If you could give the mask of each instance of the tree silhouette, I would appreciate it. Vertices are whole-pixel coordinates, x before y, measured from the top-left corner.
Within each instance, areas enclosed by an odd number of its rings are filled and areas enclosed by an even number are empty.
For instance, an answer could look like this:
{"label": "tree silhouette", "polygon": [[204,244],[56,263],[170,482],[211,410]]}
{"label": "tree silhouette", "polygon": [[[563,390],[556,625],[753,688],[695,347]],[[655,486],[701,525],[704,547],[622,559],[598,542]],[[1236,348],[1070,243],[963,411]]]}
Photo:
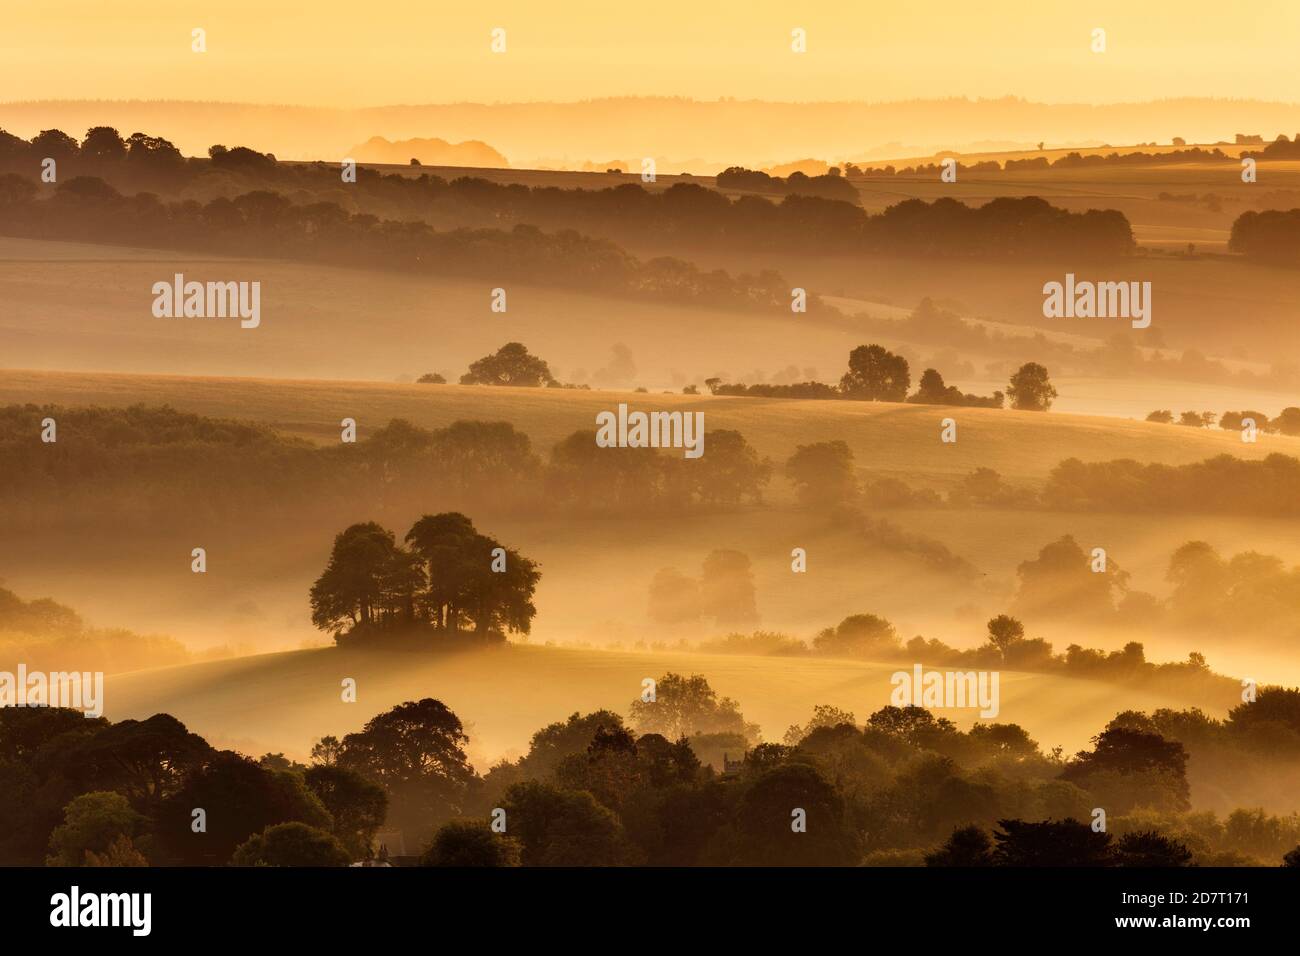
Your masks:
{"label": "tree silhouette", "polygon": [[940,848],[925,856],[925,864],[930,867],[981,867],[993,865],[992,841],[982,828],[973,825],[954,830],[949,838]]}
{"label": "tree silhouette", "polygon": [[410,620],[417,573],[412,557],[397,547],[392,533],[373,522],[352,525],[336,537],[327,567],[311,588],[312,623],[322,630],[335,630],[345,623],[361,628],[390,622],[401,614]]}
{"label": "tree silhouette", "polygon": [[840,388],[845,397],[861,400],[903,402],[911,382],[907,360],[890,352],[881,346],[874,344],[853,349],[849,357],[848,370],[841,379]]}
{"label": "tree silhouette", "polygon": [[504,345],[495,353],[471,363],[469,371],[459,379],[461,384],[474,384],[535,387],[554,384],[555,380],[546,362],[528,353],[527,348],[519,342],[511,342]]}
{"label": "tree silhouette", "polygon": [[1024,629],[1023,624],[1014,618],[1004,614],[991,619],[988,623],[987,627],[990,643],[994,645],[1004,657],[1013,645],[1024,640]]}
{"label": "tree silhouette", "polygon": [[1156,831],[1140,831],[1123,834],[1116,843],[1113,852],[1115,865],[1123,867],[1183,867],[1192,865],[1193,854],[1184,844]]}
{"label": "tree silhouette", "polygon": [[853,454],[845,441],[835,440],[799,446],[785,464],[785,475],[795,486],[797,495],[803,505],[830,508],[848,501],[856,495],[856,483],[854,475]]}
{"label": "tree silhouette", "polygon": [[1031,362],[1023,365],[1011,377],[1007,392],[1013,409],[1036,411],[1047,411],[1058,394],[1056,388],[1050,384],[1047,368],[1037,363]]}
{"label": "tree silhouette", "polygon": [[745,721],[735,700],[724,697],[720,699],[702,675],[684,676],[670,672],[657,681],[654,701],[635,700],[630,704],[629,713],[639,732],[660,734],[669,740],[704,733],[739,733],[748,738],[757,737],[758,727]]}
{"label": "tree silhouette", "polygon": [[354,860],[368,858],[374,835],[383,824],[387,813],[388,799],[384,789],[356,772],[340,767],[319,765],[310,767],[302,774],[306,786],[321,802],[333,819],[332,831]]}
{"label": "tree silhouette", "polygon": [[330,832],[299,822],[290,822],[271,826],[252,836],[237,848],[231,859],[231,864],[239,867],[262,866],[291,867],[340,867],[348,864],[350,857],[343,845]]}
{"label": "tree silhouette", "polygon": [[438,700],[428,698],[401,704],[370,719],[361,730],[343,737],[337,766],[357,773],[381,785],[389,795],[389,820],[409,834],[423,833],[464,811],[475,776],[463,748],[469,740],[457,715]]}
{"label": "tree silhouette", "polygon": [[1015,867],[1091,867],[1108,865],[1110,861],[1110,833],[1094,832],[1090,826],[1071,819],[1059,821],[1030,822],[1012,819],[998,820],[998,828],[994,833],[995,846],[993,858],[996,865]]}
{"label": "tree silhouette", "polygon": [[435,867],[508,867],[520,865],[521,848],[519,842],[509,835],[493,832],[486,822],[472,820],[455,820],[443,825],[436,833],[432,842],[421,857],[419,865]]}

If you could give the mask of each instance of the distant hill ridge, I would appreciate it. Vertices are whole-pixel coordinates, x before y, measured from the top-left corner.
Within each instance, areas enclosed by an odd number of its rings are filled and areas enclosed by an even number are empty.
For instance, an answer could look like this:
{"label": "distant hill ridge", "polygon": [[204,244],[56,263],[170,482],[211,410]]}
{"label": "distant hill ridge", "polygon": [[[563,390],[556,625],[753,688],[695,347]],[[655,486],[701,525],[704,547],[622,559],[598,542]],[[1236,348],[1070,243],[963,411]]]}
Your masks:
{"label": "distant hill ridge", "polygon": [[391,141],[381,136],[376,136],[351,148],[349,156],[359,162],[406,165],[413,159],[423,165],[486,168],[510,168],[506,157],[486,143],[476,140],[452,143],[440,138],[415,138]]}
{"label": "distant hill ridge", "polygon": [[187,155],[202,156],[213,142],[254,142],[283,160],[339,160],[350,146],[376,134],[396,141],[435,132],[452,142],[481,140],[510,156],[516,167],[534,165],[539,157],[567,157],[566,165],[577,167],[594,157],[699,157],[694,174],[737,164],[758,169],[809,156],[831,161],[881,155],[875,147],[891,143],[910,144],[904,155],[922,155],[994,141],[1047,144],[1168,142],[1176,135],[1190,142],[1231,141],[1236,133],[1259,134],[1267,141],[1300,128],[1300,103],[1194,98],[1113,104],[1041,103],[1014,97],[991,99],[954,98],[885,102],[777,102],[757,100],[710,100],[647,96],[564,102],[403,104],[357,108],[184,101],[37,100],[0,102],[0,127],[25,138],[48,128],[81,130],[106,123],[128,134],[139,129],[162,130]]}

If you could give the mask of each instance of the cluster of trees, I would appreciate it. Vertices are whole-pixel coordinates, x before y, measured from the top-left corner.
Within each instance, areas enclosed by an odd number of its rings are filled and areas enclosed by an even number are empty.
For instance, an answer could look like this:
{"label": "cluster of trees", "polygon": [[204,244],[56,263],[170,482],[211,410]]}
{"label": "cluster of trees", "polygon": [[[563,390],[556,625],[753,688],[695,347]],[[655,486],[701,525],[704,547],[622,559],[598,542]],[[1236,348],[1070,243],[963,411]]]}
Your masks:
{"label": "cluster of trees", "polygon": [[552,374],[546,361],[530,354],[522,343],[511,342],[505,344],[496,352],[472,362],[466,374],[461,377],[460,384],[529,387],[554,387],[560,385]]}
{"label": "cluster of trees", "polygon": [[309,592],[313,625],[335,633],[337,640],[359,636],[367,638],[375,631],[424,629],[456,635],[470,630],[478,637],[504,639],[507,632],[528,633],[536,610],[532,598],[541,574],[535,562],[476,531],[471,520],[457,511],[420,517],[406,534],[403,548],[390,531],[373,522],[354,524],[335,537],[328,564]]}
{"label": "cluster of trees", "polygon": [[928,368],[922,373],[916,392],[908,396],[912,374],[907,359],[878,344],[860,345],[850,352],[847,369],[837,386],[813,381],[785,385],[767,384],[746,385],[725,383],[718,377],[706,379],[705,384],[712,394],[772,398],[905,402],[918,404],[1000,408],[1009,396],[1012,408],[1020,410],[1047,411],[1058,394],[1045,367],[1035,362],[1025,363],[1012,375],[1006,393],[997,390],[989,397],[960,392],[955,386],[947,386],[939,370]]}
{"label": "cluster of trees", "polygon": [[1128,574],[1108,555],[1101,570],[1098,556],[1086,551],[1069,535],[1042,547],[1038,557],[1022,563],[1018,570],[1019,588],[1012,606],[1017,614],[1038,621],[1051,620],[1085,622],[1094,627],[1166,628],[1180,634],[1194,633],[1210,636],[1248,633],[1265,646],[1289,647],[1300,634],[1295,622],[1300,609],[1300,571],[1277,556],[1250,550],[1225,558],[1207,541],[1189,541],[1171,552],[1164,576],[1171,589],[1164,601],[1147,592],[1130,589]]}
{"label": "cluster of trees", "polygon": [[597,446],[595,431],[577,431],[553,447],[545,486],[550,499],[574,508],[596,511],[623,510],[676,511],[696,505],[703,507],[735,507],[744,501],[761,502],[763,489],[770,480],[772,468],[736,430],[719,429],[707,432],[706,453],[692,461],[657,449]]}
{"label": "cluster of trees", "polygon": [[[399,704],[342,738],[322,737],[306,766],[273,753],[256,760],[214,748],[167,714],[115,723],[56,708],[5,708],[0,714],[0,864],[330,866],[371,858],[380,832],[398,831],[426,865],[997,865],[1278,865],[1300,842],[1300,818],[1237,808],[1223,821],[1212,812],[1190,812],[1198,764],[1229,772],[1218,760],[1227,750],[1291,781],[1300,752],[1300,691],[1267,688],[1217,722],[1194,710],[1120,714],[1094,739],[1093,747],[1064,760],[1058,748],[1048,755],[1016,724],[977,723],[967,732],[919,707],[882,707],[860,725],[852,713],[823,704],[781,744],[762,743],[734,700],[717,696],[704,677],[669,673],[658,679],[653,701],[643,695],[629,704],[630,721],[611,711],[576,714],[536,731],[525,755],[477,774],[466,757],[467,735],[457,714],[431,697]],[[1104,807],[1114,843],[1061,821],[1091,820],[1093,807]],[[970,831],[1001,828],[990,847]]]}
{"label": "cluster of trees", "polygon": [[[235,857],[248,864],[338,865],[369,855],[372,838],[385,819],[388,797],[378,784],[349,770],[325,767],[290,769],[282,757],[255,761],[232,751],[219,751],[168,714],[115,723],[70,709],[0,708],[0,840],[0,865],[224,865]],[[260,852],[247,844],[260,835]]]}
{"label": "cluster of trees", "polygon": [[667,627],[691,626],[706,621],[718,629],[753,627],[759,619],[751,560],[744,552],[729,549],[719,549],[711,552],[703,559],[699,578],[688,576],[676,568],[661,568],[654,576],[649,586],[648,617],[655,624]]}
{"label": "cluster of trees", "polygon": [[1247,514],[1289,517],[1300,512],[1300,459],[1274,452],[1260,460],[1242,459],[1226,454],[1183,465],[1145,464],[1129,459],[1087,463],[1071,457],[1054,466],[1040,495],[1044,506],[1058,510]]}
{"label": "cluster of trees", "polygon": [[125,138],[113,127],[100,126],[90,128],[80,142],[59,129],[43,130],[28,141],[0,129],[0,171],[33,179],[43,172],[42,163],[53,159],[55,175],[62,179],[85,173],[112,173],[124,181],[168,187],[178,186],[184,179],[188,161],[170,141],[138,131]]}
{"label": "cluster of trees", "polygon": [[700,651],[778,656],[819,656],[885,661],[920,661],[928,665],[973,668],[1009,668],[1040,673],[1056,673],[1084,679],[1161,684],[1183,691],[1194,689],[1230,704],[1239,685],[1233,679],[1211,672],[1202,653],[1191,651],[1186,662],[1147,662],[1143,644],[1129,641],[1122,649],[1108,652],[1071,643],[1064,653],[1055,653],[1052,644],[1040,638],[1028,638],[1022,621],[1004,613],[988,621],[984,643],[964,649],[918,635],[905,642],[891,621],[871,613],[849,615],[836,625],[822,629],[809,642],[777,632],[734,633],[699,645]]}
{"label": "cluster of trees", "polygon": [[[1222,430],[1244,431],[1246,419],[1252,421],[1257,432],[1278,433],[1291,436],[1300,435],[1300,407],[1289,406],[1281,410],[1273,419],[1263,413],[1251,410],[1223,412],[1217,423]],[[1209,427],[1216,422],[1213,412],[1183,411],[1176,421],[1178,425],[1190,427]],[[1146,417],[1145,421],[1171,425],[1175,420],[1173,412],[1169,410],[1155,410]]]}
{"label": "cluster of trees", "polygon": [[1241,155],[1264,160],[1288,160],[1300,158],[1300,133],[1294,139],[1290,139],[1284,134],[1279,134],[1274,141],[1270,143],[1261,150],[1243,151]]}
{"label": "cluster of trees", "polygon": [[[853,452],[843,440],[832,440],[797,447],[785,464],[785,475],[793,485],[800,501],[806,506],[831,509],[844,505],[862,504],[873,509],[932,508],[944,506],[946,500],[937,490],[930,488],[914,488],[896,477],[866,477],[860,481],[857,477]],[[965,476],[947,492],[946,505],[960,508],[979,506],[1006,508],[1036,507],[1040,501],[1032,488],[1010,485],[993,469],[981,467]]]}
{"label": "cluster of trees", "polygon": [[[562,230],[577,229],[637,242],[671,239],[678,246],[725,246],[741,249],[806,250],[810,248],[887,254],[988,257],[1109,257],[1127,255],[1135,245],[1127,218],[1116,210],[1070,213],[1036,197],[996,199],[982,207],[970,207],[949,198],[930,203],[910,199],[873,216],[857,205],[855,189],[841,177],[791,175],[776,192],[786,192],[779,204],[757,195],[744,195],[733,201],[717,190],[681,181],[664,190],[647,190],[634,182],[595,191],[503,184],[469,176],[449,182],[437,176],[384,174],[362,168],[345,200],[357,203],[367,224],[409,236],[424,231],[402,222],[417,216],[426,222],[499,227],[502,223]],[[243,147],[214,146],[207,160],[183,159],[167,141],[134,134],[167,155],[156,179],[125,175],[136,168],[114,154],[117,132],[100,126],[94,142],[110,144],[106,151],[92,152],[57,130],[39,134],[39,147],[0,132],[0,168],[33,178],[56,139],[69,172],[113,184],[202,192],[205,176],[224,192],[243,185],[255,196],[307,193],[318,201],[308,205],[337,240],[349,214],[334,201],[340,197],[339,167],[331,164],[280,164],[274,156]],[[120,224],[138,233],[117,241],[138,241],[152,229],[184,234],[184,222],[171,229],[158,216],[147,223],[127,214],[139,198],[122,203]],[[491,234],[483,230],[460,238],[462,243],[486,244]],[[555,250],[559,255],[610,249],[595,244],[587,249]],[[226,205],[214,209],[214,219],[231,218]],[[10,193],[20,188],[10,179],[0,191]],[[444,243],[437,251],[448,256],[456,250]],[[359,240],[362,229],[353,228],[347,238]],[[380,225],[381,214],[395,220]]]}
{"label": "cluster of trees", "polygon": [[1293,267],[1300,263],[1300,209],[1285,210],[1247,210],[1233,221],[1228,246],[1229,250],[1266,263]]}
{"label": "cluster of trees", "polygon": [[[471,862],[467,844],[479,848],[478,864],[778,865],[921,864],[927,854],[939,853],[955,830],[1009,821],[1012,828],[1063,820],[1091,820],[1092,807],[1107,807],[1108,824],[1130,865],[1166,865],[1169,860],[1206,865],[1276,863],[1300,841],[1300,819],[1240,811],[1221,824],[1212,814],[1190,814],[1187,749],[1179,742],[1119,719],[1097,736],[1094,747],[1066,760],[1056,751],[1046,757],[1023,729],[1013,724],[976,724],[968,733],[920,708],[885,707],[858,726],[853,714],[831,706],[818,706],[806,726],[790,728],[784,744],[758,744],[734,701],[717,698],[703,678],[669,674],[658,681],[656,701],[636,700],[629,709],[631,727],[611,711],[577,714],[537,732],[526,757],[496,765],[483,779],[490,804],[505,809],[506,830],[490,843],[486,824],[462,823],[434,838],[426,860],[443,863],[447,845],[459,847],[458,863]],[[1057,837],[1037,840],[1036,866],[1066,862],[1076,850],[1072,828],[1039,828]],[[1241,731],[1247,710],[1244,704],[1225,722],[1261,760],[1263,739]],[[1260,836],[1247,845],[1233,841],[1253,819]],[[790,827],[795,806],[805,811],[808,829],[800,834]],[[1126,833],[1144,832],[1145,853]],[[1295,692],[1268,691],[1263,696],[1278,701]],[[471,841],[463,829],[477,826],[482,837]],[[547,826],[534,822],[545,807]]]}
{"label": "cluster of trees", "polygon": [[715,184],[720,189],[787,195],[819,196],[825,198],[842,200],[857,204],[858,194],[856,188],[840,175],[838,168],[832,167],[825,175],[809,176],[797,170],[787,177],[773,176],[767,173],[737,166],[727,168],[715,177]]}

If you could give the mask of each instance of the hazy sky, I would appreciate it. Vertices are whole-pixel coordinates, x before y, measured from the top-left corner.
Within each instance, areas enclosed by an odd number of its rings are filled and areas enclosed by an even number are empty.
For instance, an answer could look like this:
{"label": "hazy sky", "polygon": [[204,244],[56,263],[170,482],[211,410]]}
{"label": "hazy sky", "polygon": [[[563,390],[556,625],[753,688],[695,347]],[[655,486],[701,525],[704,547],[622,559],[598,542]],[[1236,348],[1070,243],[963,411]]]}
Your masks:
{"label": "hazy sky", "polygon": [[[1095,0],[1086,4],[1052,0],[916,0],[813,2],[658,0],[652,4],[547,0],[447,4],[417,0],[368,4],[347,0],[46,0],[6,4],[0,24],[0,100],[87,98],[203,99],[346,106],[469,101],[569,100],[621,94],[664,94],[704,98],[897,100],[915,97],[1016,95],[1048,102],[1115,102],[1188,95],[1294,101],[1300,98],[1295,58],[1300,42],[1300,4],[1294,0],[1237,4],[1219,0]],[[490,30],[506,28],[507,52],[490,53]],[[207,30],[208,53],[191,53],[191,29]],[[1107,53],[1090,52],[1091,30],[1107,29]],[[806,29],[808,53],[791,53],[791,30]]]}

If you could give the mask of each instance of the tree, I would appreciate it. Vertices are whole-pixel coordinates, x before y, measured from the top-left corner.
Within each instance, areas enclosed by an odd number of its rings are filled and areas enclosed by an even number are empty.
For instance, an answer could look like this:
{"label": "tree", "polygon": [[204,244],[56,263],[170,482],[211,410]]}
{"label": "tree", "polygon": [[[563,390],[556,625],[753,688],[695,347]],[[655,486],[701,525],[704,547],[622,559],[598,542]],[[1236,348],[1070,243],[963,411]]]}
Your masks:
{"label": "tree", "polygon": [[116,837],[105,851],[98,853],[92,850],[86,850],[84,865],[90,867],[120,868],[124,867],[141,868],[150,866],[148,860],[134,845],[131,839],[123,834]]}
{"label": "tree", "polygon": [[801,503],[807,506],[833,507],[842,504],[855,496],[856,492],[852,452],[843,440],[835,440],[807,445],[800,445],[785,464],[785,474],[794,486]]}
{"label": "tree", "polygon": [[1014,618],[1004,614],[991,619],[987,626],[989,642],[995,646],[1004,657],[1012,646],[1024,640],[1024,629],[1023,624]]}
{"label": "tree", "polygon": [[1018,867],[1091,867],[1108,865],[1110,861],[1110,833],[1094,832],[1090,826],[1072,819],[1057,821],[1029,822],[1012,819],[998,820],[999,829],[994,832],[995,847],[993,857],[995,865]]}
{"label": "tree", "polygon": [[337,630],[347,623],[353,627],[380,624],[405,612],[409,619],[417,573],[410,558],[396,544],[392,533],[373,522],[352,525],[336,536],[327,567],[311,588],[312,623],[322,630]]}
{"label": "tree", "polygon": [[972,825],[954,830],[949,838],[941,847],[925,856],[925,864],[929,867],[984,867],[993,865],[992,841],[982,828]]}
{"label": "tree", "polygon": [[585,752],[598,732],[604,729],[623,728],[623,720],[621,716],[609,710],[598,710],[586,715],[575,712],[562,722],[554,722],[536,731],[531,738],[529,751],[520,761],[521,768],[531,777],[540,779],[552,775],[566,757]]}
{"label": "tree", "polygon": [[332,832],[355,861],[369,856],[375,834],[383,824],[387,813],[388,797],[382,787],[353,771],[338,767],[320,765],[308,768],[303,775],[306,786],[321,802],[333,820]]}
{"label": "tree", "polygon": [[648,615],[651,621],[659,625],[670,626],[695,623],[699,621],[701,615],[700,592],[699,582],[674,568],[663,568],[656,572],[649,587]]}
{"label": "tree", "polygon": [[436,373],[424,373],[416,380],[417,384],[446,384],[446,378],[440,374]]}
{"label": "tree", "polygon": [[858,614],[847,617],[834,627],[824,629],[813,638],[813,646],[820,654],[856,657],[870,657],[874,655],[888,655],[901,648],[901,640],[894,627],[889,621],[871,614]]}
{"label": "tree", "polygon": [[1136,805],[1183,810],[1190,808],[1189,789],[1186,777],[1187,753],[1182,743],[1151,733],[1120,726],[1112,726],[1094,738],[1094,751],[1080,751],[1061,773],[1061,779],[1076,783],[1098,795],[1109,797],[1113,802],[1106,804],[1124,812]]}
{"label": "tree", "polygon": [[1152,412],[1144,419],[1148,422],[1167,424],[1172,423],[1174,419],[1172,411],[1168,410],[1157,410]]}
{"label": "tree", "polygon": [[700,610],[702,615],[713,619],[717,627],[727,629],[743,629],[756,624],[759,619],[751,562],[748,556],[739,551],[723,549],[710,552],[703,561],[700,585]]}
{"label": "tree", "polygon": [[511,832],[521,842],[521,863],[526,866],[610,866],[630,862],[630,850],[621,823],[613,812],[598,803],[590,793],[563,789],[535,781],[514,784],[507,790],[503,804]]}
{"label": "tree", "polygon": [[462,813],[476,778],[463,748],[469,740],[458,717],[439,700],[428,698],[401,704],[369,720],[361,731],[343,737],[338,764],[342,769],[351,770],[381,785],[389,794],[391,819],[411,837]]}
{"label": "tree", "polygon": [[488,823],[472,820],[454,820],[443,825],[435,835],[433,841],[421,856],[419,865],[429,867],[512,867],[521,865],[521,849],[519,841],[503,833],[494,833]]}
{"label": "tree", "polygon": [[[481,637],[491,635],[503,638],[507,632],[528,634],[537,611],[532,598],[541,575],[535,562],[485,536],[479,536],[475,543],[477,554],[469,595],[469,613],[475,625],[475,633]],[[493,567],[497,562],[504,563],[504,571]]]}
{"label": "tree", "polygon": [[286,867],[345,867],[350,861],[349,854],[337,838],[327,831],[295,821],[271,826],[252,836],[237,848],[231,859],[231,865],[242,867],[261,866]]}
{"label": "tree", "polygon": [[873,344],[868,346],[859,346],[850,353],[847,371],[841,380],[840,388],[845,397],[861,400],[903,402],[910,385],[910,374],[907,359],[890,352],[881,346]]}
{"label": "tree", "polygon": [[659,733],[670,740],[701,733],[739,733],[750,739],[758,738],[757,725],[746,723],[735,701],[729,698],[719,698],[703,675],[684,676],[670,672],[662,677],[655,685],[655,701],[637,699],[630,704],[629,714],[640,733]]}
{"label": "tree", "polygon": [[[301,776],[293,772],[269,771],[236,752],[217,752],[199,769],[187,775],[184,785],[159,808],[156,833],[172,862],[184,865],[223,865],[248,838],[278,823],[296,822],[327,831],[333,822],[318,798],[307,789]],[[203,829],[195,829],[195,808],[204,810]]]}
{"label": "tree", "polygon": [[183,788],[194,771],[206,765],[214,752],[204,739],[189,732],[184,724],[167,714],[157,714],[144,721],[126,720],[111,725],[67,750],[60,758],[61,772],[85,791],[110,787],[126,796],[137,810],[148,815]]}
{"label": "tree", "polygon": [[1124,834],[1114,846],[1114,862],[1116,866],[1146,868],[1184,867],[1192,865],[1193,855],[1186,845],[1156,831],[1140,831]]}
{"label": "tree", "polygon": [[412,527],[405,537],[419,564],[424,583],[415,599],[419,613],[437,629],[459,631],[464,623],[473,623],[476,634],[502,634],[508,630],[528,634],[536,609],[531,600],[541,575],[536,563],[475,530],[469,518],[457,512],[423,516]]}
{"label": "tree", "polygon": [[113,162],[124,159],[127,151],[125,142],[117,130],[111,127],[99,126],[88,130],[80,147],[80,152],[83,157],[96,161],[106,161]]}
{"label": "tree", "polygon": [[[789,763],[774,767],[758,776],[745,790],[736,813],[736,829],[740,838],[737,843],[735,862],[748,865],[809,866],[814,865],[849,865],[856,861],[857,840],[854,831],[845,823],[843,799],[833,785],[814,767],[803,763]],[[801,811],[802,831],[794,830],[795,810]]]}
{"label": "tree", "polygon": [[1007,392],[1013,409],[1036,411],[1047,411],[1058,394],[1057,390],[1050,383],[1047,369],[1039,363],[1030,362],[1023,365],[1011,377]]}
{"label": "tree", "polygon": [[34,155],[41,158],[52,158],[59,162],[77,157],[80,147],[75,139],[62,131],[55,129],[41,131],[31,139],[31,150]]}
{"label": "tree", "polygon": [[946,404],[949,392],[942,376],[936,369],[927,368],[923,373],[918,384],[918,390],[910,400],[925,404]]}
{"label": "tree", "polygon": [[510,342],[501,347],[497,352],[471,363],[469,370],[460,380],[460,384],[474,384],[535,387],[554,384],[555,380],[546,362],[530,354],[522,343]]}
{"label": "tree", "polygon": [[1282,409],[1273,420],[1273,424],[1279,433],[1284,435],[1293,436],[1300,435],[1300,408],[1291,406]]}
{"label": "tree", "polygon": [[460,512],[448,512],[435,515],[426,515],[417,520],[405,536],[405,541],[422,563],[425,579],[424,588],[418,599],[418,605],[423,616],[439,629],[459,630],[476,571],[473,561],[478,535],[471,520]]}
{"label": "tree", "polygon": [[[124,839],[129,843],[142,827],[146,819],[134,810],[124,796],[116,792],[98,791],[83,794],[73,799],[64,810],[64,822],[51,833],[47,866],[85,866],[91,853],[110,854],[119,839]],[[123,855],[126,848],[119,848],[118,855]]]}
{"label": "tree", "polygon": [[1300,868],[1300,844],[1295,847],[1283,856],[1283,862],[1281,866],[1291,868]]}
{"label": "tree", "polygon": [[314,764],[326,767],[336,766],[342,749],[341,742],[334,735],[325,735],[313,745],[310,756]]}
{"label": "tree", "polygon": [[846,724],[854,728],[856,721],[855,714],[832,705],[814,705],[812,717],[805,726],[791,725],[783,738],[786,746],[797,746],[808,736],[818,729],[827,728],[835,728]]}
{"label": "tree", "polygon": [[748,443],[740,432],[726,429],[709,431],[709,451],[692,468],[695,490],[701,502],[707,504],[736,505],[745,497],[758,504],[762,498],[762,488],[770,479],[771,465],[768,461],[759,459],[757,452]]}
{"label": "tree", "polygon": [[1078,544],[1072,536],[1067,535],[1044,546],[1036,558],[1021,562],[1016,571],[1021,583],[1012,608],[1019,614],[1057,617],[1086,616],[1091,620],[1114,614],[1117,600],[1127,591],[1129,575],[1111,559],[1107,559],[1104,571],[1093,571],[1093,560]]}

